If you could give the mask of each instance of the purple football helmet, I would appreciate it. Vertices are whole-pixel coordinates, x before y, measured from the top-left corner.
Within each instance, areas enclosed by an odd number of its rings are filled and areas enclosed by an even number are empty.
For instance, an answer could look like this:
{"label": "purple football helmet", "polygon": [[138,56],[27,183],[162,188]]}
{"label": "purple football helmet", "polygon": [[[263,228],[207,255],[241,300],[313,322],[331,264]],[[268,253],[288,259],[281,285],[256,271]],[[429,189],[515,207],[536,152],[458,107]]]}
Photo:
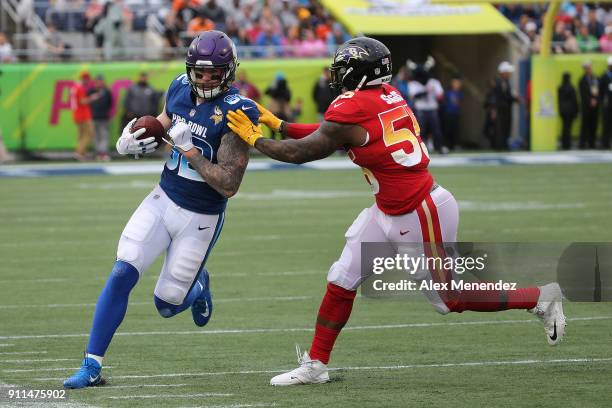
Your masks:
{"label": "purple football helmet", "polygon": [[[205,99],[212,99],[229,88],[234,80],[236,69],[238,65],[236,49],[234,43],[225,33],[214,30],[200,33],[191,43],[188,49],[186,60],[186,70],[188,80],[193,92],[199,97]],[[213,87],[207,87],[201,84],[197,84],[198,73],[206,69],[213,69],[216,71],[222,71],[221,75],[213,74],[212,80],[218,79],[221,82]]]}

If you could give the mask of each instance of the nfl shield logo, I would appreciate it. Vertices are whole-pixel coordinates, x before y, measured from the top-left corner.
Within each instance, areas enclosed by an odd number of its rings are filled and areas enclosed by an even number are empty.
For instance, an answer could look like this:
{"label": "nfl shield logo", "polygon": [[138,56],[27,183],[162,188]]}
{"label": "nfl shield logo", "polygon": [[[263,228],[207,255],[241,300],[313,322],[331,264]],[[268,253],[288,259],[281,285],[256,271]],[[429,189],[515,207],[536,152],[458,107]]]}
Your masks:
{"label": "nfl shield logo", "polygon": [[189,116],[192,117],[196,114],[196,110],[194,109],[193,109],[189,112]]}

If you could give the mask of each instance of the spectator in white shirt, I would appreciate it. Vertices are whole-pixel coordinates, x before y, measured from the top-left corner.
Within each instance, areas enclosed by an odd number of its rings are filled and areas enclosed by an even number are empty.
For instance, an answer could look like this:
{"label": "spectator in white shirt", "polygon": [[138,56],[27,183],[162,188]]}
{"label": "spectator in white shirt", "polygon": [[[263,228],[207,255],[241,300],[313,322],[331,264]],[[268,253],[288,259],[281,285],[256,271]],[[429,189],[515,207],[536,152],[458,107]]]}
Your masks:
{"label": "spectator in white shirt", "polygon": [[406,62],[413,73],[413,80],[409,82],[409,91],[410,99],[414,100],[414,104],[418,121],[421,129],[421,136],[430,149],[434,147],[436,151],[443,153],[447,153],[448,149],[444,144],[439,115],[439,102],[443,99],[444,91],[440,81],[432,77],[430,71],[433,67],[435,62],[430,56],[425,63],[417,65],[411,61]]}
{"label": "spectator in white shirt", "polygon": [[0,32],[0,63],[11,63],[16,61],[16,58],[14,54],[12,46],[3,32]]}

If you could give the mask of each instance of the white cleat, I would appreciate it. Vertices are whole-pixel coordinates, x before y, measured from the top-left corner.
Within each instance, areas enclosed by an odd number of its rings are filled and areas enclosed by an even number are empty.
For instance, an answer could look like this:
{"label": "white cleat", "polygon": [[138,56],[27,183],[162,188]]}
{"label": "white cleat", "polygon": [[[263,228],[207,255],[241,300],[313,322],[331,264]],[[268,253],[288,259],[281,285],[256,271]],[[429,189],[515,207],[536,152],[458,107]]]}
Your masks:
{"label": "white cleat", "polygon": [[296,351],[298,358],[299,367],[293,370],[276,376],[271,379],[270,384],[274,386],[304,385],[325,383],[330,381],[327,366],[318,360],[312,360],[307,352],[301,353],[299,346],[296,344]]}
{"label": "white cleat", "polygon": [[556,283],[551,283],[540,287],[540,295],[536,307],[528,311],[539,317],[543,322],[548,344],[555,347],[563,338],[565,331],[566,323],[566,319],[563,312],[562,301],[563,295],[560,286]]}

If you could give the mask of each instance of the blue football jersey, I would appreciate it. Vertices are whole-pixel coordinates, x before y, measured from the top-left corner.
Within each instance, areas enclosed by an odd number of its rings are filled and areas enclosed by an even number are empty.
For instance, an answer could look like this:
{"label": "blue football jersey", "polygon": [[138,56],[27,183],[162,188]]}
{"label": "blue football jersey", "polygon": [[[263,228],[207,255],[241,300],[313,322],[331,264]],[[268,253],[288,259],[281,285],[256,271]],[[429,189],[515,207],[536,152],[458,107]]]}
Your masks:
{"label": "blue football jersey", "polygon": [[[173,80],[168,89],[166,100],[166,113],[174,124],[181,121],[189,125],[192,135],[192,142],[205,158],[217,164],[217,154],[223,135],[231,131],[227,125],[226,113],[230,110],[243,109],[244,113],[257,125],[259,117],[258,109],[253,101],[239,94],[238,88],[233,87],[213,99],[197,105],[185,73]],[[162,173],[160,185],[171,200],[181,207],[198,213],[209,214],[217,214],[224,211],[228,200],[206,183],[195,169],[191,167],[188,161],[177,149],[173,148]]]}

